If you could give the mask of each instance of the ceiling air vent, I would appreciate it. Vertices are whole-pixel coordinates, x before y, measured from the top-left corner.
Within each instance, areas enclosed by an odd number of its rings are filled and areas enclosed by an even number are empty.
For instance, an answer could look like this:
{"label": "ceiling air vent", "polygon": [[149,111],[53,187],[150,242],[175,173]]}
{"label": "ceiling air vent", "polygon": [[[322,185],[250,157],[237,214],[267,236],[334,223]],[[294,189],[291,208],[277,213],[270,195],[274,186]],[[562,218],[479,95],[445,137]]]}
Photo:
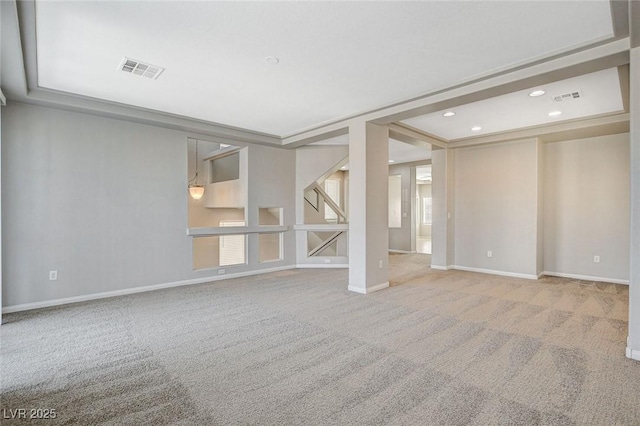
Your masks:
{"label": "ceiling air vent", "polygon": [[554,96],[551,98],[556,102],[563,102],[582,98],[583,96],[582,92],[580,91],[575,91],[563,94]]}
{"label": "ceiling air vent", "polygon": [[164,71],[164,68],[157,66],[149,64],[136,60],[124,57],[120,65],[119,69],[123,71],[128,73],[153,79],[157,79],[160,74]]}

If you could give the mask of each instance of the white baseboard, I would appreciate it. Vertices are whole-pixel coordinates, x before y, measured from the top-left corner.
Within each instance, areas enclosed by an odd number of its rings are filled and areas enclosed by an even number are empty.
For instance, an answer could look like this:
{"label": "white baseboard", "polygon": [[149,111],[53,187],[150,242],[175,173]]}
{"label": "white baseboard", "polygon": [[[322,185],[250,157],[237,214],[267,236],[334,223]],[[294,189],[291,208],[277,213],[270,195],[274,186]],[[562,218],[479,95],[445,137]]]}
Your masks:
{"label": "white baseboard", "polygon": [[2,314],[50,307],[94,300],[132,294],[152,291],[169,288],[203,283],[228,279],[237,278],[291,269],[295,269],[297,265],[289,265],[278,267],[241,272],[231,274],[211,276],[147,286],[137,287],[125,289],[64,298],[31,303],[2,307]]}
{"label": "white baseboard", "polygon": [[573,274],[560,273],[556,272],[544,271],[541,275],[545,275],[558,277],[575,279],[580,280],[602,282],[618,284],[629,285],[629,280],[624,280],[611,278],[590,276],[581,275]]}
{"label": "white baseboard", "polygon": [[389,287],[389,283],[388,281],[386,282],[372,287],[364,288],[358,287],[348,286],[348,290],[354,292],[363,294],[367,294],[384,289]]}
{"label": "white baseboard", "polygon": [[388,252],[392,253],[407,254],[414,254],[418,252],[414,251],[398,250],[392,249],[388,249]]}
{"label": "white baseboard", "polygon": [[433,263],[430,267],[431,269],[440,270],[448,270],[452,268],[449,266],[433,265]]}
{"label": "white baseboard", "polygon": [[453,269],[465,271],[496,275],[503,276],[536,280],[538,279],[538,275],[530,274],[516,273],[503,271],[478,268],[462,266],[458,265],[454,265]]}
{"label": "white baseboard", "polygon": [[313,263],[311,264],[298,264],[294,267],[300,269],[321,269],[342,268],[347,268],[350,266],[347,264],[317,264]]}
{"label": "white baseboard", "polygon": [[635,350],[628,347],[626,347],[626,357],[632,359],[639,361],[640,361],[640,350]]}

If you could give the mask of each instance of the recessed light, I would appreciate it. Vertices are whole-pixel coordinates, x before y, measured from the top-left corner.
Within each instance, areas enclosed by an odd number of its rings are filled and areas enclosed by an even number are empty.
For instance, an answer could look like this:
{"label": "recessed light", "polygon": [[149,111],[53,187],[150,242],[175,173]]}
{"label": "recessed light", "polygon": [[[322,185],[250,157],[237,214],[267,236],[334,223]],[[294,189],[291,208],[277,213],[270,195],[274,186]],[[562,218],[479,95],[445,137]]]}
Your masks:
{"label": "recessed light", "polygon": [[544,95],[546,92],[543,90],[535,90],[529,93],[530,98],[531,97],[536,97]]}
{"label": "recessed light", "polygon": [[392,160],[388,160],[389,163],[393,163],[396,161]]}
{"label": "recessed light", "polygon": [[342,166],[341,169],[341,170],[345,170],[348,168],[346,166]]}
{"label": "recessed light", "polygon": [[451,117],[456,115],[456,113],[452,111],[448,111],[443,114],[444,117]]}
{"label": "recessed light", "polygon": [[555,117],[560,115],[563,113],[560,111],[553,111],[548,113],[548,116],[553,117]]}
{"label": "recessed light", "polygon": [[470,129],[475,132],[482,130],[482,127],[478,126],[475,126]]}
{"label": "recessed light", "polygon": [[273,65],[275,65],[279,63],[279,58],[273,56],[269,56],[265,58],[266,63]]}

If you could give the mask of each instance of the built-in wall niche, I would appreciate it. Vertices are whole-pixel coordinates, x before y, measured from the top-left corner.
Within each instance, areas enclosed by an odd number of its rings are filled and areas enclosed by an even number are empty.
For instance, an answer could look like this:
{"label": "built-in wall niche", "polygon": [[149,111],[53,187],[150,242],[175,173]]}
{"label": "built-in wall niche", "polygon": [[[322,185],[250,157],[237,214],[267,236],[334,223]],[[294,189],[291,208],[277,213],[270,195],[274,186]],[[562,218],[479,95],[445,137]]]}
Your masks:
{"label": "built-in wall niche", "polygon": [[[235,234],[232,229],[228,234],[221,235],[197,237],[193,239],[193,265],[194,269],[216,268],[220,267],[247,264],[246,245],[247,238],[245,234]],[[226,219],[220,219],[217,226],[221,228],[238,227],[243,227],[247,224],[244,219],[244,213],[238,210],[236,218],[232,218],[233,215],[225,215]],[[234,209],[226,209],[228,214]]]}
{"label": "built-in wall niche", "polygon": [[240,156],[239,152],[234,152],[227,155],[213,158],[208,161],[209,170],[209,183],[216,183],[230,181],[239,179],[240,175],[239,174]]}
{"label": "built-in wall niche", "polygon": [[229,145],[220,149],[204,159],[208,173],[205,197],[205,206],[209,208],[246,208],[247,198],[248,158],[248,152],[247,148],[241,148]]}
{"label": "built-in wall niche", "polygon": [[259,209],[259,226],[278,226],[283,224],[283,216],[282,218],[283,209],[280,207],[263,207]]}
{"label": "built-in wall niche", "polygon": [[283,237],[283,233],[279,232],[274,233],[262,233],[258,235],[259,249],[259,263],[278,261],[283,259],[283,252],[282,247]]}
{"label": "built-in wall niche", "polygon": [[227,235],[221,235],[192,238],[193,264],[193,269],[197,270],[199,269],[218,268],[222,267],[246,264],[246,235],[242,234],[231,234]]}
{"label": "built-in wall niche", "polygon": [[199,203],[198,205],[190,206],[189,213],[189,228],[206,228],[221,227],[220,223],[226,221],[239,221],[246,222],[245,209],[243,208],[207,208]]}

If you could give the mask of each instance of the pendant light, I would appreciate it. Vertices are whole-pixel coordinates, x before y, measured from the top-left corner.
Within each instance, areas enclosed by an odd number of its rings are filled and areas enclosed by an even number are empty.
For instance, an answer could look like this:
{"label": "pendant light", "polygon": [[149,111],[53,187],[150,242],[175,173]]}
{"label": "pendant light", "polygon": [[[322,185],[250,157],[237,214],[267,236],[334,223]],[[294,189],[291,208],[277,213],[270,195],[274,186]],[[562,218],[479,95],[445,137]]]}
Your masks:
{"label": "pendant light", "polygon": [[196,166],[195,174],[194,178],[189,181],[188,187],[190,196],[195,200],[199,200],[203,197],[205,190],[204,185],[198,184],[198,166],[199,162],[198,155],[198,140],[196,140],[196,156],[195,154]]}

